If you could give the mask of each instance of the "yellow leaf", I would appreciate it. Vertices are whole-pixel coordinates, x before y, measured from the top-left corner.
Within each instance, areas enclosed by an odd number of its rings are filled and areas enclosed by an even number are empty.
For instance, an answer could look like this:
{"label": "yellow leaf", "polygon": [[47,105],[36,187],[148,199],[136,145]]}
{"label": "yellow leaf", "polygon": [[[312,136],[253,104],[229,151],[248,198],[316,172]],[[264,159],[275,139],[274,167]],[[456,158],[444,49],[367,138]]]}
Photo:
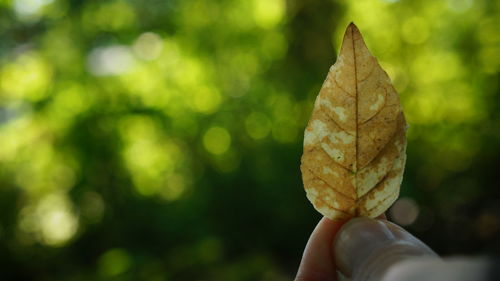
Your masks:
{"label": "yellow leaf", "polygon": [[376,59],[368,50],[357,27],[351,23],[347,28],[337,61],[330,69],[315,102],[313,111],[304,135],[304,150],[301,161],[302,177],[307,196],[319,212],[330,219],[342,219],[358,216],[376,217],[385,212],[398,197],[406,159],[406,123],[398,95],[385,71],[381,68]]}

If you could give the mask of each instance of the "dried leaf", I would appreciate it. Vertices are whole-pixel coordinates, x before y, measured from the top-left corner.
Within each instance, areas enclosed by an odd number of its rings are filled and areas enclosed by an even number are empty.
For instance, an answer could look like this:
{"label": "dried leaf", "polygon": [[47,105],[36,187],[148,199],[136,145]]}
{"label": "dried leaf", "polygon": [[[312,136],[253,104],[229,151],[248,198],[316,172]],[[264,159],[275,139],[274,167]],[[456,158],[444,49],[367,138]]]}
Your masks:
{"label": "dried leaf", "polygon": [[398,96],[388,76],[368,50],[357,27],[351,23],[346,30],[337,62],[331,67],[315,102],[313,112],[304,134],[304,150],[301,161],[301,168],[304,186],[308,198],[319,212],[330,219],[348,218],[355,216],[375,217],[381,214],[397,199],[405,165],[406,153],[406,124]]}

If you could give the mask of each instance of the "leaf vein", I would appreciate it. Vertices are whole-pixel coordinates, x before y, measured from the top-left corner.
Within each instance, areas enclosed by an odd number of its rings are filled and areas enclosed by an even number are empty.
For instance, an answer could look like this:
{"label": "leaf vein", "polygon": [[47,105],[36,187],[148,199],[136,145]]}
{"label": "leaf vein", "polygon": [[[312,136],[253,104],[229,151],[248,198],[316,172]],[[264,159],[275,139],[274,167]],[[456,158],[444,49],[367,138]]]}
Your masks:
{"label": "leaf vein", "polygon": [[[385,108],[387,103],[387,90],[384,86],[383,88],[385,92],[384,103],[376,113],[372,116],[366,120],[360,123],[359,125],[363,125],[367,123],[371,120],[378,116],[381,111]],[[382,87],[379,85],[374,91],[378,90],[378,89]],[[386,107],[388,107],[395,106],[397,105],[390,105]]]}
{"label": "leaf vein", "polygon": [[[330,156],[326,150],[320,145],[319,146],[319,147],[333,162],[334,163],[340,167],[350,172],[354,172],[353,171],[343,165],[335,160],[334,158]],[[326,135],[325,138],[327,137]],[[317,145],[316,147],[318,147]]]}
{"label": "leaf vein", "polygon": [[333,80],[336,86],[348,96],[352,98],[356,99],[356,97],[357,96],[353,95],[342,87],[340,85],[337,81],[336,77],[334,76],[333,75]]}
{"label": "leaf vein", "polygon": [[392,171],[393,165],[392,165],[390,170],[372,187],[362,196],[358,198],[359,199],[355,202],[358,202],[365,198],[370,194],[378,187],[385,182],[388,177],[389,173]]}
{"label": "leaf vein", "polygon": [[[398,128],[396,129],[391,137],[383,146],[377,153],[369,162],[365,164],[366,165],[359,170],[361,170],[366,169],[380,154],[381,153],[386,149],[388,145],[392,143],[398,135],[400,129],[398,125]],[[373,137],[372,139],[369,135],[368,137],[374,142]],[[401,118],[401,114],[397,117],[400,118]]]}
{"label": "leaf vein", "polygon": [[357,82],[357,83],[361,83],[367,80],[368,80],[368,79],[373,73],[376,67],[377,62],[375,60],[372,65],[372,68],[369,73],[366,77],[358,81]]}
{"label": "leaf vein", "polygon": [[315,178],[320,180],[326,184],[329,188],[343,196],[347,198],[348,199],[355,199],[350,196],[342,192],[337,189],[331,184],[323,178],[321,177],[317,174],[309,167],[307,167],[307,168],[313,176]]}
{"label": "leaf vein", "polygon": [[319,111],[323,113],[324,112],[325,116],[331,121],[338,127],[347,134],[354,137],[354,135],[349,133],[347,129],[343,128],[331,115],[327,113],[323,110],[323,111]]}

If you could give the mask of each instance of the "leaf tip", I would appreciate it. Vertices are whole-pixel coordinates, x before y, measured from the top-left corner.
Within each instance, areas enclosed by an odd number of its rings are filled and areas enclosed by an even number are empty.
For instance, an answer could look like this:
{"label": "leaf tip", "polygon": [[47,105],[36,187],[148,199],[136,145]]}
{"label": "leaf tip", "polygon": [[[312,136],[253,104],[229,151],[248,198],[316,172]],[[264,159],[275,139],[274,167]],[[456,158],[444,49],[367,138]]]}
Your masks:
{"label": "leaf tip", "polygon": [[355,22],[350,22],[350,23],[347,28],[346,31],[357,32],[359,33],[359,29],[358,28],[354,23]]}

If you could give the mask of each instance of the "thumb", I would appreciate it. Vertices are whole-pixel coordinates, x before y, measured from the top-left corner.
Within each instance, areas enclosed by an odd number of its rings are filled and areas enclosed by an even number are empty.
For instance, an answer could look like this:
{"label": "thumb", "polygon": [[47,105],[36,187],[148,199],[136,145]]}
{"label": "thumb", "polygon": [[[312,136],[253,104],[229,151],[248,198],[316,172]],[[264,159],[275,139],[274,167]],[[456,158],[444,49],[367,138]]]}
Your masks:
{"label": "thumb", "polygon": [[354,281],[375,281],[380,280],[389,268],[396,263],[411,257],[428,256],[440,259],[429,247],[402,228],[392,223],[385,220],[378,220],[366,218],[354,218],[345,224],[338,232],[334,245],[334,253],[336,264],[340,273]]}

